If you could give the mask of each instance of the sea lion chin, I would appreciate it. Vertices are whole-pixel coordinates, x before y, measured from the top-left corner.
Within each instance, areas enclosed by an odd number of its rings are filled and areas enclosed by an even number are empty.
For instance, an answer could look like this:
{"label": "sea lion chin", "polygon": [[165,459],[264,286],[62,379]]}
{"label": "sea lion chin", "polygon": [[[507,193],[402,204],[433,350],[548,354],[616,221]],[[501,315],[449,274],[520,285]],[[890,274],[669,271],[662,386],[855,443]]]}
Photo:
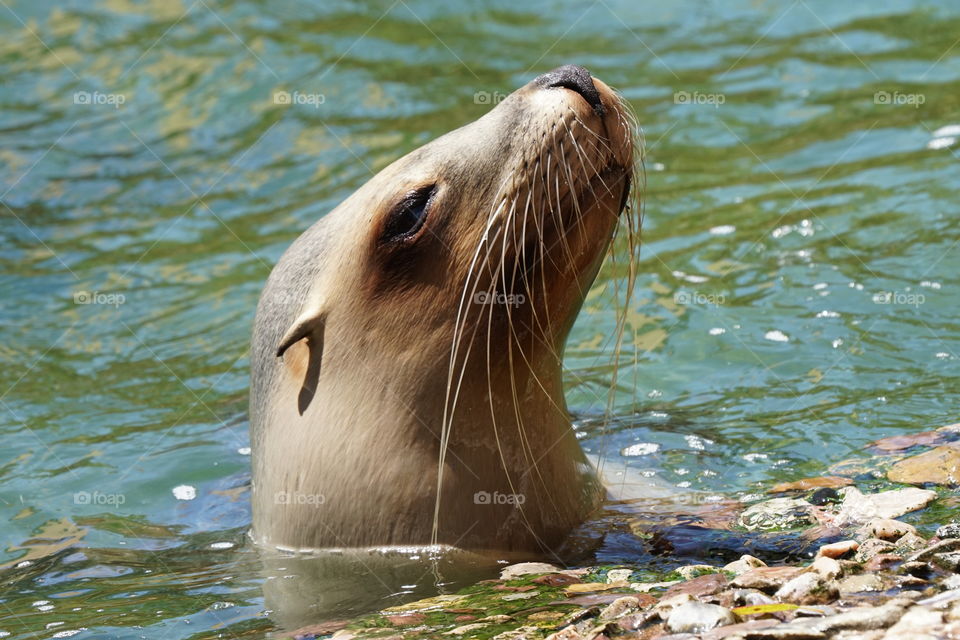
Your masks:
{"label": "sea lion chin", "polygon": [[478,120],[438,138],[389,165],[294,241],[271,273],[259,303],[253,332],[250,412],[253,465],[253,538],[266,546],[297,549],[439,544],[475,550],[547,554],[598,506],[604,493],[576,440],[565,405],[561,372],[564,343],[617,228],[625,220],[633,248],[637,222],[627,207],[634,167],[635,129],[628,111],[612,89],[580,67],[567,65],[539,77],[513,93]]}

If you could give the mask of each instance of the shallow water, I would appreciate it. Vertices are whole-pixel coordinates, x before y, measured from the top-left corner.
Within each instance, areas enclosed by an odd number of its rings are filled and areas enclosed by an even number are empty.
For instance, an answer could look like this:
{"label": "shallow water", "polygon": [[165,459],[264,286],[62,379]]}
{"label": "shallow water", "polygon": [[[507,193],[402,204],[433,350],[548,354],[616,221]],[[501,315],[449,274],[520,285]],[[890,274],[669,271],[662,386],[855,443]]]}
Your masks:
{"label": "shallow water", "polygon": [[[960,338],[954,294],[960,273],[957,139],[960,135],[960,10],[951,2],[614,2],[489,2],[480,7],[442,8],[420,0],[378,3],[35,1],[0,5],[0,216],[0,290],[2,294],[0,357],[0,533],[0,630],[15,636],[49,637],[86,627],[74,637],[257,638],[277,622],[265,613],[263,564],[248,544],[246,399],[248,337],[257,295],[274,261],[302,230],[398,155],[483,114],[498,97],[559,63],[578,62],[623,92],[640,118],[647,141],[647,196],[642,260],[619,366],[614,422],[603,420],[611,380],[612,270],[603,271],[567,346],[568,400],[588,450],[672,487],[716,500],[749,496],[777,481],[826,472],[878,437],[956,422]],[[648,551],[622,531],[602,542],[600,559],[645,559]],[[288,91],[294,105],[276,104],[277,91]]]}

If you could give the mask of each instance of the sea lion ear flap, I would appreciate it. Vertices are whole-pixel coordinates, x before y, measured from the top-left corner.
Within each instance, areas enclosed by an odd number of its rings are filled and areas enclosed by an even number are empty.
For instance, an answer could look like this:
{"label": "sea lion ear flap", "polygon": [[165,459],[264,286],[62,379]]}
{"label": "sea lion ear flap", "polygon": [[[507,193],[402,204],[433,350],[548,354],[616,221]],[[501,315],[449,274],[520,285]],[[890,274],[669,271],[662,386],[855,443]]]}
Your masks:
{"label": "sea lion ear flap", "polygon": [[290,327],[281,339],[276,352],[277,357],[282,357],[288,348],[297,342],[306,338],[313,342],[312,348],[318,348],[322,353],[326,317],[323,311],[316,309],[310,309],[301,314]]}

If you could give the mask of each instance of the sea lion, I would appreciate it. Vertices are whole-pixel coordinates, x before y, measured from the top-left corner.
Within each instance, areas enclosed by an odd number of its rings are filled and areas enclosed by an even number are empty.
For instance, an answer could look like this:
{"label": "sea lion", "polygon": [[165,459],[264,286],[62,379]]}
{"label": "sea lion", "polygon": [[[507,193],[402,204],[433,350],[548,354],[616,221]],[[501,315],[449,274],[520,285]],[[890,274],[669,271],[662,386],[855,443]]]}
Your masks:
{"label": "sea lion", "polygon": [[444,545],[464,549],[547,556],[602,501],[603,489],[577,442],[565,404],[561,372],[564,343],[619,224],[627,228],[631,258],[639,225],[636,207],[628,207],[635,164],[636,125],[620,97],[580,66],[567,65],[535,78],[476,121],[436,139],[392,163],[306,231],[286,251],[270,275],[257,308],[252,340],[250,414],[253,477],[253,539],[269,547],[298,550],[403,545]]}

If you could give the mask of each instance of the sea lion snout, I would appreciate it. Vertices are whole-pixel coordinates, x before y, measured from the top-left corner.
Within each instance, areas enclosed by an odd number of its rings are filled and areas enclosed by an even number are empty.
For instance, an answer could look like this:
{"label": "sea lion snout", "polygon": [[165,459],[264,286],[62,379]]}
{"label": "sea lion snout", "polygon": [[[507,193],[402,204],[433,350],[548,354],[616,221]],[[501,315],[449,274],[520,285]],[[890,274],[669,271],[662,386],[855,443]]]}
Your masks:
{"label": "sea lion snout", "polygon": [[564,88],[574,91],[584,98],[593,109],[596,114],[602,117],[605,113],[605,109],[598,91],[588,70],[581,66],[569,64],[557,68],[540,76],[533,81],[536,85],[546,88]]}

